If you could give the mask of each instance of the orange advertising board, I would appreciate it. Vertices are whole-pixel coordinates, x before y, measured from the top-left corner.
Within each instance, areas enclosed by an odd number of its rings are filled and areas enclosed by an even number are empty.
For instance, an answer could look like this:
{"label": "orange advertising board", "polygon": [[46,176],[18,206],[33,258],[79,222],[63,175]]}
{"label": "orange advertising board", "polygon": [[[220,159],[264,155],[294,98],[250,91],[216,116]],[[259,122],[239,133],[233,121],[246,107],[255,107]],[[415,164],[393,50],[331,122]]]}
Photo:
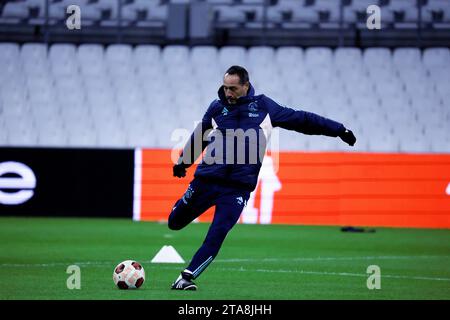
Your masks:
{"label": "orange advertising board", "polygon": [[[240,223],[325,225],[334,225],[436,228],[450,228],[450,154],[402,154],[281,152],[275,157],[266,156],[259,178],[258,184],[241,216]],[[181,179],[172,176],[171,150],[144,149],[136,151],[134,220],[166,221],[173,205],[183,194],[193,177],[195,166],[190,168],[186,177]],[[198,218],[200,222],[211,221],[214,207]]]}

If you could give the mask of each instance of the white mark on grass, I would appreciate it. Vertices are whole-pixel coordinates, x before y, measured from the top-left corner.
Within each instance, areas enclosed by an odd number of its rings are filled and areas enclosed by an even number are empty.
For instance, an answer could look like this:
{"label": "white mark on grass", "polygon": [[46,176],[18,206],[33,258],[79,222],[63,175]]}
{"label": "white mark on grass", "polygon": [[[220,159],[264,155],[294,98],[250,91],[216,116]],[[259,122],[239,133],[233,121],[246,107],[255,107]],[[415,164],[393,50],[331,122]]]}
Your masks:
{"label": "white mark on grass", "polygon": [[222,262],[226,263],[235,262],[285,262],[310,261],[346,261],[369,260],[377,259],[386,260],[391,260],[414,259],[421,259],[444,258],[450,258],[450,256],[361,256],[357,257],[315,257],[283,258],[270,258],[256,259],[252,258],[236,259],[216,259],[215,262]]}
{"label": "white mark on grass", "polygon": [[[346,261],[369,260],[377,259],[388,260],[415,259],[448,259],[450,256],[424,256],[371,256],[349,257],[309,257],[287,258],[266,258],[260,259],[254,258],[240,259],[242,258],[220,259],[214,259],[215,263],[225,263],[248,262],[254,263],[267,262],[287,262],[310,261]],[[68,264],[85,265],[109,265],[117,261],[109,261],[105,260],[101,261],[59,262],[37,263],[4,263],[0,264],[1,267],[48,267],[67,266]],[[151,263],[151,261],[143,261],[143,263]]]}
{"label": "white mark on grass", "polygon": [[[241,267],[239,268],[228,268],[214,267],[214,270],[220,271],[231,272],[243,272],[256,273],[254,272],[263,273],[277,273],[298,274],[315,275],[332,276],[336,276],[361,277],[366,278],[368,274],[363,274],[343,272],[333,272],[313,271],[297,269],[260,269],[262,268],[254,269],[250,269]],[[417,276],[386,275],[383,275],[383,278],[403,279],[414,280],[444,281],[450,281],[450,278],[435,277]],[[174,269],[178,270],[180,267],[170,266],[164,266],[162,265],[157,267],[160,269]]]}
{"label": "white mark on grass", "polygon": [[[330,257],[278,259],[274,258],[258,259],[219,259],[215,260],[216,264],[235,262],[284,262],[307,261],[315,261],[360,260],[381,259],[390,260],[415,259],[450,258],[450,256],[370,256],[366,257]],[[225,271],[272,273],[290,273],[315,275],[332,276],[363,277],[366,278],[366,274],[351,273],[345,272],[331,272],[304,270],[298,269],[261,269],[263,268],[253,269],[241,267],[237,268],[219,267],[214,267],[214,270]],[[383,278],[416,280],[439,281],[450,281],[450,278],[439,277],[417,276],[389,275],[383,274]],[[28,264],[10,264],[6,263],[0,264],[1,267],[22,267],[26,268],[39,267],[52,267],[67,266],[67,264],[73,262],[56,262],[54,263]],[[83,262],[74,262],[72,263],[81,266],[107,266],[114,265],[115,261],[85,261]],[[178,270],[180,266],[158,265],[157,269]],[[143,264],[150,264],[152,261],[143,261]]]}
{"label": "white mark on grass", "polygon": [[[362,277],[366,278],[368,276],[365,274],[352,273],[340,272],[330,272],[312,271],[308,271],[296,269],[292,270],[281,269],[275,270],[277,269],[258,269],[254,270],[241,268],[219,268],[221,269],[216,268],[216,269],[226,271],[252,272],[273,273],[294,273],[316,275],[320,275],[341,276]],[[421,280],[444,281],[450,281],[450,278],[438,278],[434,277],[414,276],[389,275],[388,275],[383,275],[383,278],[406,279]]]}
{"label": "white mark on grass", "polygon": [[81,266],[96,265],[110,265],[114,263],[113,261],[85,261],[83,262],[58,262],[40,263],[24,264],[26,263],[18,264],[8,263],[0,264],[0,266],[5,267],[53,267],[66,266],[69,264],[73,264]]}

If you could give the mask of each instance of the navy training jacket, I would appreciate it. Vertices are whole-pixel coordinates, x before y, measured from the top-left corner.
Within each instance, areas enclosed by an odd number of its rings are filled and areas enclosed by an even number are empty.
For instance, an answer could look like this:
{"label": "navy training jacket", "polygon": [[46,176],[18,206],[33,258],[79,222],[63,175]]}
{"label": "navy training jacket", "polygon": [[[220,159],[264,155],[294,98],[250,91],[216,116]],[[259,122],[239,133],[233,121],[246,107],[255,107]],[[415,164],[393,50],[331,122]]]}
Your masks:
{"label": "navy training jacket", "polygon": [[[255,90],[251,84],[247,96],[239,98],[236,104],[230,105],[226,99],[223,88],[220,87],[218,93],[219,99],[213,101],[210,105],[203,117],[197,133],[204,137],[205,132],[210,131],[209,137],[214,137],[202,142],[201,150],[191,151],[190,160],[182,159],[187,149],[194,147],[195,131],[180,157],[180,161],[192,164],[206,146],[206,151],[201,163],[197,167],[194,177],[250,191],[256,188],[258,176],[261,167],[267,141],[259,141],[266,139],[274,126],[311,135],[324,135],[337,138],[345,129],[344,125],[316,114],[309,112],[283,107],[265,95],[255,95]],[[225,137],[227,129],[240,129],[244,130],[253,129],[264,132],[264,135],[257,135],[258,154],[262,152],[262,156],[258,158],[256,162],[247,161],[246,163],[238,162],[236,156],[236,152],[239,147],[237,142],[234,147],[232,156],[226,153],[227,149],[224,145],[221,156],[214,154],[215,150],[208,154],[208,146],[215,141],[214,132],[219,132]],[[249,153],[252,143],[248,139],[244,139],[246,160],[250,159]],[[214,157],[223,161],[208,162]],[[229,139],[223,139],[224,144]],[[234,161],[225,161],[230,158]]]}

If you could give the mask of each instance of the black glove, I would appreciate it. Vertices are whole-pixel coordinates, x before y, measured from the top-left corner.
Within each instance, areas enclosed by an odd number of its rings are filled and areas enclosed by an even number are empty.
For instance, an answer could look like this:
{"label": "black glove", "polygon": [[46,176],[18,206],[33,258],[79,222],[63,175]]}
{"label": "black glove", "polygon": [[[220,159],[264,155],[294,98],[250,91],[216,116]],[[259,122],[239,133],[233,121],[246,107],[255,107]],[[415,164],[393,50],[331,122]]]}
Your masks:
{"label": "black glove", "polygon": [[345,131],[340,134],[339,137],[345,142],[351,146],[352,146],[355,144],[356,140],[356,138],[351,130],[345,129]]}
{"label": "black glove", "polygon": [[177,164],[173,166],[173,176],[176,177],[181,178],[186,176],[186,168],[184,164]]}

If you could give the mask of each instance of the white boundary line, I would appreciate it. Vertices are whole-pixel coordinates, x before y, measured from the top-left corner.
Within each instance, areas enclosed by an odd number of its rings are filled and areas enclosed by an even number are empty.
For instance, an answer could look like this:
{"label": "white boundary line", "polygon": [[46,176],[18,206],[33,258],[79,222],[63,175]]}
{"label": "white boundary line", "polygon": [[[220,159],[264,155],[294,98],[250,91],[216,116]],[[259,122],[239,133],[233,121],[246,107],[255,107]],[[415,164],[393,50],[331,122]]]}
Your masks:
{"label": "white boundary line", "polygon": [[141,202],[142,170],[142,149],[136,147],[134,154],[134,177],[133,184],[134,182],[133,191],[133,221],[140,221],[141,215]]}
{"label": "white boundary line", "polygon": [[[315,257],[307,258],[303,257],[295,258],[274,258],[252,259],[215,259],[214,263],[224,263],[247,262],[285,262],[308,261],[348,261],[367,260],[380,259],[385,260],[418,259],[450,259],[450,256],[363,256],[359,257]],[[113,264],[118,261],[109,261],[105,260],[101,261],[59,262],[37,263],[28,264],[26,263],[1,263],[0,267],[43,267],[66,266],[71,264],[78,265],[106,265]],[[151,263],[150,259],[149,261],[141,261],[144,263]]]}
{"label": "white boundary line", "polygon": [[[360,260],[381,259],[388,260],[411,259],[426,259],[441,258],[448,259],[450,256],[369,256],[365,257],[328,257],[306,258],[278,259],[217,259],[216,263],[241,262],[249,262],[296,261],[321,261]],[[219,267],[215,267],[214,270],[237,272],[249,272],[272,273],[287,273],[308,274],[330,276],[336,276],[363,277],[367,278],[368,274],[364,274],[341,272],[330,272],[314,271],[298,269],[250,269],[242,267],[238,268]],[[1,267],[55,267],[72,265],[85,266],[109,266],[114,267],[117,261],[85,261],[83,262],[62,262],[35,264],[12,264],[6,263],[0,264]],[[421,276],[412,276],[394,275],[382,274],[382,278],[384,278],[418,280],[435,281],[450,281],[450,278]],[[170,266],[166,264],[159,264],[155,267],[162,269],[179,270],[180,266]],[[146,264],[150,264],[152,261],[141,261]]]}
{"label": "white boundary line", "polygon": [[[313,271],[297,269],[290,270],[284,269],[247,269],[242,267],[240,268],[220,268],[215,267],[214,270],[233,272],[246,272],[269,273],[286,273],[309,274],[313,275],[336,276],[362,277],[367,278],[367,274],[350,273],[342,272],[329,272]],[[110,265],[113,267],[114,262],[76,262],[74,263],[60,263],[38,264],[1,264],[2,267],[48,267],[67,266],[71,264],[80,266],[93,265]],[[391,275],[382,274],[381,277],[384,278],[403,279],[414,280],[441,281],[446,281],[450,282],[450,278],[420,276],[413,276]],[[179,270],[180,266],[169,266],[165,264],[161,264],[156,267],[162,269]],[[149,261],[145,261],[146,263],[150,263]]]}
{"label": "white boundary line", "polygon": [[[288,270],[280,269],[276,270],[260,269],[253,270],[242,268],[218,268],[216,269],[226,271],[248,272],[252,272],[275,273],[292,273],[307,274],[320,275],[341,276],[362,277],[367,278],[368,274],[347,273],[343,272],[322,272],[314,271],[296,270],[298,269],[292,270]],[[411,276],[391,275],[381,274],[382,279],[383,278],[408,279],[413,280],[420,280],[443,281],[450,281],[450,278],[440,278],[420,276]]]}
{"label": "white boundary line", "polygon": [[250,258],[224,259],[216,259],[215,262],[225,262],[223,263],[236,262],[286,262],[293,261],[291,262],[300,261],[346,261],[369,260],[379,259],[384,260],[391,260],[414,259],[422,259],[445,258],[450,258],[450,256],[427,256],[370,256],[348,257],[314,257],[306,258],[308,257],[288,258],[272,258],[254,259]]}

